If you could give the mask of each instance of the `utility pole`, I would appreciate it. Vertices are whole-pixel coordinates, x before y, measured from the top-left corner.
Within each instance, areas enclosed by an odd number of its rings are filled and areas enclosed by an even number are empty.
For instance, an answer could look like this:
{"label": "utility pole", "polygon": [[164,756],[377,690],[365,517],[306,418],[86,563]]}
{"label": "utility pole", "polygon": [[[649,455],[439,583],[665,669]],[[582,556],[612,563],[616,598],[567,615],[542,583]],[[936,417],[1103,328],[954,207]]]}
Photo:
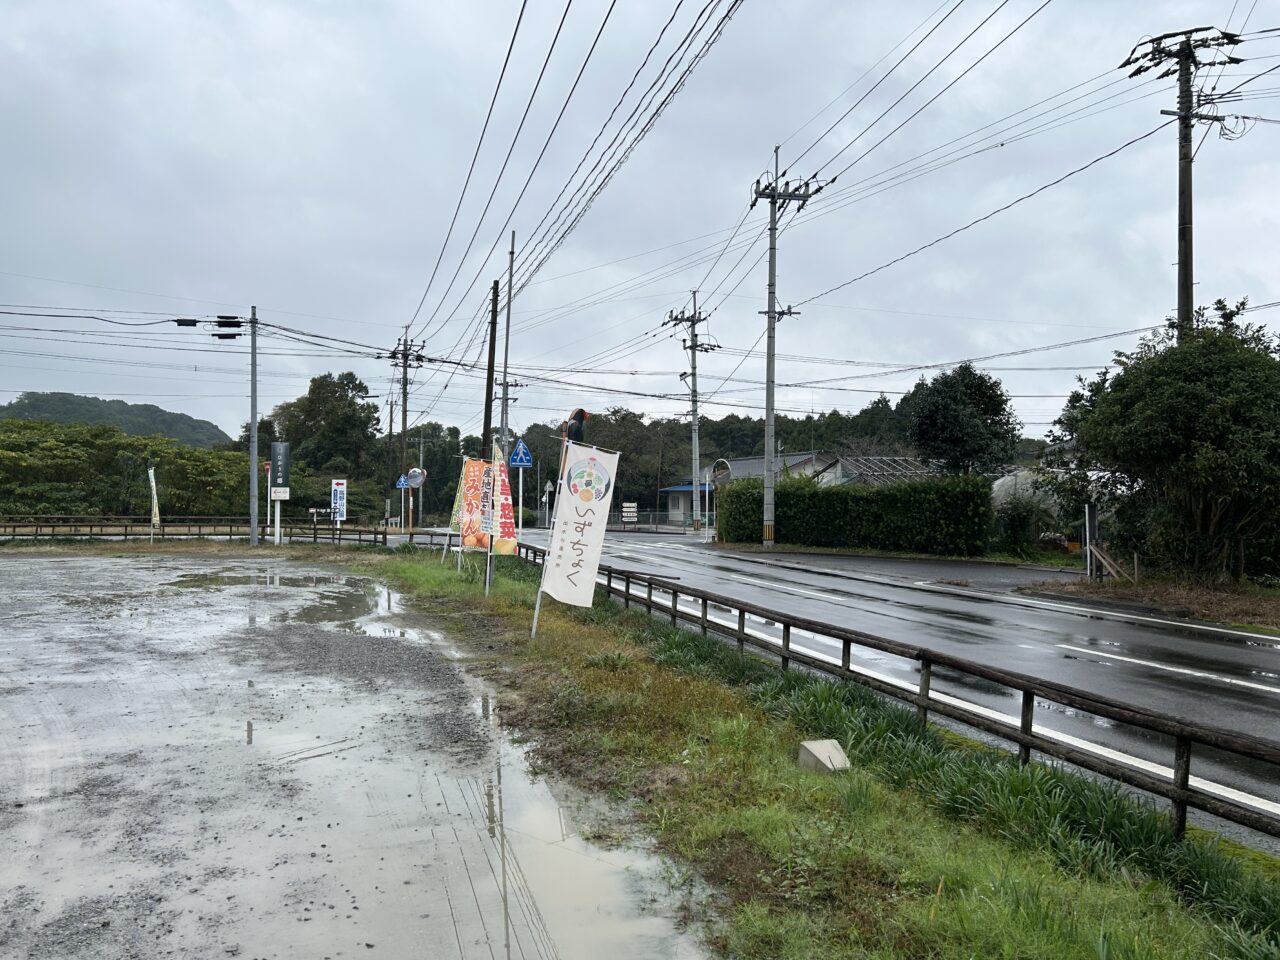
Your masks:
{"label": "utility pole", "polygon": [[500,424],[500,440],[504,461],[510,456],[508,427],[509,423],[508,406],[508,364],[512,306],[515,231],[512,229],[508,271],[503,361],[502,370],[502,386]]}
{"label": "utility pole", "polygon": [[692,527],[695,534],[701,530],[704,510],[700,478],[699,420],[697,378],[697,356],[699,352],[711,352],[715,345],[699,343],[698,324],[708,319],[697,310],[697,290],[692,293],[692,314],[682,310],[679,314],[670,313],[663,325],[686,325],[689,332],[689,338],[681,342],[690,354],[691,372],[679,375],[682,381],[688,379],[691,395],[692,445],[691,501]]}
{"label": "utility pole", "polygon": [[[408,469],[407,435],[408,425],[408,368],[410,352],[408,330],[406,326],[401,352],[401,461],[400,476],[406,476]],[[412,528],[412,493],[408,492],[408,523],[406,523],[405,496],[406,491],[402,490],[401,497],[401,529]]]}
{"label": "utility pole", "polygon": [[1177,334],[1179,343],[1191,328],[1194,305],[1193,250],[1193,166],[1192,132],[1193,128],[1192,76],[1196,59],[1189,38],[1184,38],[1178,49],[1178,145],[1179,166],[1178,189],[1178,229]]}
{"label": "utility pole", "polygon": [[257,402],[257,323],[256,305],[252,305],[249,322],[251,355],[250,364],[251,375],[250,394],[249,458],[250,486],[249,495],[250,499],[249,542],[251,546],[257,546],[259,542],[258,517],[258,425]]}
{"label": "utility pole", "polygon": [[[255,306],[251,306],[250,318],[233,315],[217,315],[213,321],[214,329],[213,338],[220,341],[237,339],[243,335],[243,327],[248,323],[250,339],[250,418],[248,426],[249,442],[249,544],[256,547],[259,543],[258,512],[259,479],[258,474],[258,448],[259,442],[257,400],[257,340],[258,320]],[[176,318],[173,322],[180,327],[196,327],[201,321],[190,318]],[[232,329],[238,332],[225,332]]]}
{"label": "utility pole", "polygon": [[766,356],[766,374],[763,517],[762,544],[766,547],[774,546],[774,489],[775,485],[774,444],[775,366],[776,324],[779,317],[798,315],[790,306],[780,312],[777,307],[776,291],[777,231],[778,214],[791,202],[798,202],[801,210],[810,198],[822,190],[821,185],[815,187],[810,180],[780,183],[779,162],[779,145],[774,145],[774,176],[772,181],[762,185],[759,179],[755,185],[751,206],[760,199],[767,199],[770,205],[767,295],[767,310],[763,312],[767,317]]}
{"label": "utility pole", "polygon": [[[409,468],[408,450],[408,371],[411,365],[415,368],[420,367],[424,360],[417,348],[410,340],[407,326],[404,336],[390,353],[389,358],[399,369],[400,378],[401,454],[398,479],[392,483],[398,483],[399,476],[406,476]],[[413,502],[413,492],[400,488],[401,507],[400,520],[401,529],[412,528]],[[391,411],[388,424],[388,435],[390,439],[395,419],[395,399],[390,399]],[[406,512],[406,495],[408,499]]]}
{"label": "utility pole", "polygon": [[489,461],[492,457],[491,447],[492,413],[495,373],[497,322],[498,314],[499,281],[494,279],[491,290],[491,312],[485,397],[481,443],[481,459]]}
{"label": "utility pole", "polygon": [[[1178,160],[1177,249],[1178,256],[1176,334],[1179,343],[1191,331],[1194,317],[1193,200],[1193,158],[1192,134],[1195,120],[1214,122],[1224,119],[1216,115],[1198,112],[1193,91],[1193,81],[1196,70],[1202,66],[1224,66],[1245,62],[1240,58],[1221,52],[1221,47],[1235,47],[1241,37],[1209,26],[1164,34],[1139,43],[1120,67],[1136,67],[1128,76],[1135,77],[1154,69],[1163,68],[1156,78],[1178,75],[1177,110],[1160,110],[1161,115],[1177,117],[1178,123]],[[1207,52],[1209,59],[1201,60],[1197,51]],[[1166,66],[1172,60],[1176,66]]]}

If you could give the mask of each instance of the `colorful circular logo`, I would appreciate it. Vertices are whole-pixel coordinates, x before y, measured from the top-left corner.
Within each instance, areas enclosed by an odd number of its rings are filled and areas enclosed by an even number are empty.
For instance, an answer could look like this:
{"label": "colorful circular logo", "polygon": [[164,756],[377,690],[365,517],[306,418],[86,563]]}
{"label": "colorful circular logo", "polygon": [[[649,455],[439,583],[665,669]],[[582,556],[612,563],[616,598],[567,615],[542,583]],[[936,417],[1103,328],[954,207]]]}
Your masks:
{"label": "colorful circular logo", "polygon": [[600,460],[592,456],[575,463],[570,467],[567,476],[567,484],[570,495],[585,503],[599,502],[609,494],[612,481],[608,470]]}

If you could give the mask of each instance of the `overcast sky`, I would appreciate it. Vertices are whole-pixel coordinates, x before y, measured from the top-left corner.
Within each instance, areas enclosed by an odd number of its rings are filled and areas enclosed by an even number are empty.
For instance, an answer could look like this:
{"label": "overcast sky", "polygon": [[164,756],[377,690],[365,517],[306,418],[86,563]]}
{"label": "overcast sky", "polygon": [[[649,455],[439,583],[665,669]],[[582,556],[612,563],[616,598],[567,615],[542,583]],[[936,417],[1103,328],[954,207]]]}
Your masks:
{"label": "overcast sky", "polygon": [[[1143,36],[1205,24],[1257,31],[1280,25],[1280,2],[1054,0],[903,128],[879,142],[1040,6],[1041,0],[967,0],[945,4],[746,0],[668,108],[515,302],[510,349],[517,426],[620,404],[655,415],[687,411],[678,375],[689,362],[663,319],[699,286],[705,337],[724,348],[698,358],[704,416],[763,411],[766,204],[746,205],[777,144],[788,179],[831,175],[858,160],[786,227],[779,242],[778,296],[802,312],[778,325],[778,383],[837,382],[778,389],[781,411],[857,410],[876,395],[908,390],[920,372],[891,371],[1090,338],[1158,323],[1175,307],[1176,128],[1170,126],[1040,195],[879,273],[797,306],[953,230],[1168,122],[1172,80],[1128,79],[1116,67]],[[465,201],[433,284],[427,289],[513,32],[519,2],[100,2],[0,0],[0,211],[0,302],[30,313],[89,307],[129,321],[246,312],[255,303],[262,321],[389,350],[407,323],[430,358],[480,360],[489,282],[506,276],[507,220],[606,14],[609,0],[574,0],[504,174],[496,179],[564,10],[563,0],[529,0]],[[246,341],[214,342],[207,331],[9,315],[0,317],[0,403],[25,390],[62,390],[157,404],[213,421],[231,434],[248,418]],[[1207,134],[1195,165],[1197,301],[1248,296],[1254,305],[1279,300],[1280,126],[1260,123],[1238,141]],[[706,5],[619,0],[513,217],[518,259],[670,17],[666,34],[582,170],[588,171]],[[982,363],[1004,381],[1031,436],[1041,436],[1079,373],[1091,373],[1137,339],[1133,335]],[[391,387],[389,362],[263,338],[260,410],[300,394],[315,373],[353,369],[382,401]],[[479,430],[483,371],[436,363],[415,371],[410,417]],[[1221,92],[1280,62],[1280,38],[1242,43],[1246,64],[1199,74],[1198,83]],[[1280,118],[1280,73],[1249,84],[1256,96],[1222,110]],[[937,29],[860,104],[839,120],[931,28]],[[939,67],[939,60],[998,7],[1002,8]],[[708,12],[714,24],[731,0],[717,0]],[[444,296],[479,221],[473,248]],[[601,392],[600,386],[670,399]],[[922,163],[963,158],[935,171]]]}

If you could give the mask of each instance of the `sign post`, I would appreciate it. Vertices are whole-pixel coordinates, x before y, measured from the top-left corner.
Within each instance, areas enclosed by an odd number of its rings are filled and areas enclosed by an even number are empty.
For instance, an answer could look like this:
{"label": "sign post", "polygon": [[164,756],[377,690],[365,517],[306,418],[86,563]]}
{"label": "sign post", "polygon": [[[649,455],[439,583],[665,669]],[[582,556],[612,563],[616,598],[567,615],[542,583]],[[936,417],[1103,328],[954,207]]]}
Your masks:
{"label": "sign post", "polygon": [[395,485],[400,492],[401,509],[400,518],[400,527],[402,531],[405,529],[405,502],[406,492],[409,488],[408,477],[402,473],[399,477]]}
{"label": "sign post", "polygon": [[342,522],[346,520],[347,506],[347,479],[332,479],[331,484],[331,510],[332,516],[340,532]]}
{"label": "sign post", "polygon": [[523,511],[523,471],[533,466],[532,454],[522,438],[517,441],[510,457],[509,466],[519,471],[518,476],[517,526],[517,539],[522,535]]}
{"label": "sign post", "polygon": [[271,446],[271,458],[267,467],[268,483],[270,498],[274,505],[274,543],[278,546],[282,544],[281,520],[282,502],[290,499],[289,479],[290,465],[290,451],[288,442],[273,442]]}

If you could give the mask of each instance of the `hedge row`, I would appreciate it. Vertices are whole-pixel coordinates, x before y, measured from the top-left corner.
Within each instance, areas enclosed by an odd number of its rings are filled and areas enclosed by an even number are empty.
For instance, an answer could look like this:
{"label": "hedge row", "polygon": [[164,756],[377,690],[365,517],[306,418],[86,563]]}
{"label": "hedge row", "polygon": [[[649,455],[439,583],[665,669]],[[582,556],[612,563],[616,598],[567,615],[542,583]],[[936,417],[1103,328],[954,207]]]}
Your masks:
{"label": "hedge row", "polygon": [[[870,548],[950,555],[977,555],[985,550],[993,523],[990,481],[982,477],[965,476],[940,478],[883,486],[822,486],[809,479],[783,479],[775,490],[775,540],[780,543],[825,547]],[[731,542],[757,542],[761,537],[763,488],[761,479],[735,480],[719,494],[717,508],[720,537]]]}

